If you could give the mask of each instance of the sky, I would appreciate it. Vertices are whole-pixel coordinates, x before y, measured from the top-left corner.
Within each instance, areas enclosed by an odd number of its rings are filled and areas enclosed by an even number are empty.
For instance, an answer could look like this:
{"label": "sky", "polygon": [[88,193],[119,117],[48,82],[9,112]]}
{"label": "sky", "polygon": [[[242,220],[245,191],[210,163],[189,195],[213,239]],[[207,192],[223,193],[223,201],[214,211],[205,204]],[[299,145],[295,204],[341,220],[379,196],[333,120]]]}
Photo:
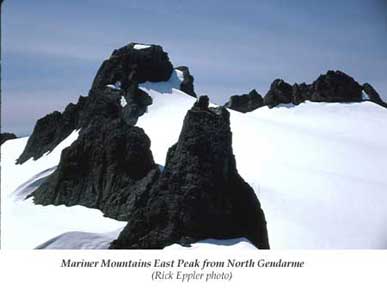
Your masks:
{"label": "sky", "polygon": [[387,0],[361,0],[321,1],[249,0],[229,1],[209,0],[203,1],[169,0],[85,0],[49,1],[5,0],[2,5],[1,17],[2,73],[2,131],[11,131],[22,137],[30,134],[37,119],[55,110],[62,111],[68,103],[77,101],[79,95],[86,95],[97,70],[104,59],[108,58],[112,51],[131,42],[159,44],[167,51],[174,66],[187,65],[195,78],[195,91],[200,94],[208,94],[212,102],[223,104],[231,95],[245,93],[254,88],[264,96],[272,81],[278,77],[290,82],[311,82],[330,69],[344,71],[361,83],[370,82],[386,101],[387,97]]}

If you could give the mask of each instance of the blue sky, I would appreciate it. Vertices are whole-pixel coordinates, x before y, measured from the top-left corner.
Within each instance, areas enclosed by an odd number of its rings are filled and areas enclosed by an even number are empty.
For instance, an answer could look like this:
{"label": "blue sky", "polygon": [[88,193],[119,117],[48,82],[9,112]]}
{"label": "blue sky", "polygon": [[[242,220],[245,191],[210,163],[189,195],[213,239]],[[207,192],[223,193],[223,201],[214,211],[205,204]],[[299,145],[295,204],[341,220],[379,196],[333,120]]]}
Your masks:
{"label": "blue sky", "polygon": [[243,93],[255,88],[263,95],[275,78],[282,78],[290,82],[310,82],[329,69],[341,69],[360,82],[370,82],[383,96],[387,96],[387,0],[296,1],[264,0],[229,1],[141,0],[105,0],[31,1],[5,0],[2,9],[2,131],[12,131],[20,135],[26,135],[30,133],[37,119],[54,110],[62,110],[70,102],[75,102],[80,94],[86,95],[100,63],[110,55],[111,51],[130,42],[154,43],[162,45],[168,53],[173,65],[188,65],[195,78],[195,88],[198,93],[210,95],[212,101],[222,103],[232,94]]}

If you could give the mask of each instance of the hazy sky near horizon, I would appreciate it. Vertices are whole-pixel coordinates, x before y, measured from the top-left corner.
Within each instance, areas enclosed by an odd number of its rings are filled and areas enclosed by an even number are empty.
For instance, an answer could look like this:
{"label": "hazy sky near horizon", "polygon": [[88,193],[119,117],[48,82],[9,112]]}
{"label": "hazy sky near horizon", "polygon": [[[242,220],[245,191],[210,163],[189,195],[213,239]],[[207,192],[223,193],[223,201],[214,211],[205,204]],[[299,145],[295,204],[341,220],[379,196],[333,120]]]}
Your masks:
{"label": "hazy sky near horizon", "polygon": [[101,63],[113,50],[130,42],[155,43],[163,46],[175,66],[187,64],[195,78],[195,90],[200,94],[208,94],[214,102],[223,103],[230,95],[244,93],[254,88],[264,95],[275,78],[282,78],[289,82],[310,82],[329,69],[339,69],[349,74],[361,83],[370,82],[386,100],[387,94],[387,0],[298,1],[259,0],[222,1],[216,0],[196,1],[174,0],[102,0],[32,1],[4,0],[2,7],[1,21],[2,29],[2,131],[12,131],[19,135],[26,135],[30,133],[37,119],[55,110],[62,110],[70,102],[76,102],[79,95],[86,95],[96,72]]}

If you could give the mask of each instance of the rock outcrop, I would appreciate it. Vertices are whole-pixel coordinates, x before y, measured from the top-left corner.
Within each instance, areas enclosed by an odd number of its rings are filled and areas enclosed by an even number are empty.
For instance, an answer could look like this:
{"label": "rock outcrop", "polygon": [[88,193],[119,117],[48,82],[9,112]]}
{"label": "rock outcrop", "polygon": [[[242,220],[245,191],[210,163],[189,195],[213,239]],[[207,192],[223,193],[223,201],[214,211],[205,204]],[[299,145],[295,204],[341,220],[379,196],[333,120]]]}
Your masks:
{"label": "rock outcrop", "polygon": [[358,83],[351,77],[344,73],[340,71],[329,71],[324,75],[322,75],[312,84],[310,100],[314,102],[358,102],[362,101],[362,86]]}
{"label": "rock outcrop", "polygon": [[149,185],[159,173],[159,167],[154,163],[150,147],[150,141],[142,129],[128,125],[125,121],[119,118],[106,122],[107,119],[102,118],[95,120],[85,129],[81,133],[78,139],[70,146],[63,150],[58,168],[32,195],[35,203],[45,205],[81,205],[93,208],[98,208],[110,217],[121,220],[127,220],[130,209],[131,199],[135,197],[135,192],[144,193]]}
{"label": "rock outcrop", "polygon": [[99,69],[92,84],[92,89],[103,88],[107,85],[112,84],[120,84],[120,88],[125,92],[133,81],[139,83],[147,81],[157,82],[162,81],[166,81],[170,78],[173,68],[167,53],[163,51],[162,47],[157,45],[144,45],[133,43],[131,43],[119,49],[114,50],[109,59],[105,60]]}
{"label": "rock outcrop", "polygon": [[256,246],[261,249],[268,249],[269,245],[265,218],[259,202],[253,190],[240,176],[237,171],[235,158],[232,149],[232,137],[228,111],[222,107],[214,109],[208,107],[208,97],[202,95],[186,116],[178,142],[169,149],[165,167],[159,178],[150,190],[138,197],[132,210],[128,216],[128,223],[117,239],[111,244],[111,248],[117,249],[154,248],[162,248],[174,243],[188,244],[207,238],[224,239],[240,237],[246,237]]}
{"label": "rock outcrop", "polygon": [[387,103],[383,101],[379,94],[373,87],[373,86],[368,83],[366,83],[362,85],[364,93],[368,96],[368,98],[369,100],[386,108],[387,108]]}
{"label": "rock outcrop", "polygon": [[135,125],[139,117],[145,113],[148,106],[152,104],[152,98],[145,92],[139,88],[138,83],[146,81],[167,81],[171,75],[173,68],[167,55],[160,46],[154,45],[139,49],[135,48],[137,44],[132,43],[113,52],[110,58],[102,64],[95,78],[91,89],[87,97],[80,97],[77,104],[69,104],[63,113],[56,111],[38,120],[23,152],[16,162],[20,165],[32,157],[35,161],[44,154],[52,150],[75,130],[79,130],[87,127],[91,121],[102,116],[110,119],[121,118],[129,125]]}
{"label": "rock outcrop", "polygon": [[194,78],[190,73],[189,68],[185,66],[180,66],[175,68],[183,73],[183,80],[180,85],[180,90],[184,92],[189,95],[194,96],[192,97],[197,97],[197,96],[194,90]]}
{"label": "rock outcrop", "polygon": [[15,134],[7,132],[5,132],[0,134],[0,145],[1,145],[5,142],[9,140],[15,139],[18,137]]}
{"label": "rock outcrop", "polygon": [[270,89],[264,98],[264,104],[270,107],[273,107],[279,104],[286,104],[291,103],[292,99],[292,86],[281,79],[275,79],[271,85]]}
{"label": "rock outcrop", "polygon": [[362,86],[351,77],[340,71],[329,71],[325,74],[320,76],[313,83],[308,85],[304,83],[291,85],[280,79],[275,80],[271,85],[270,89],[264,97],[264,103],[271,108],[281,104],[293,104],[297,105],[308,100],[314,102],[362,102]]}
{"label": "rock outcrop", "polygon": [[79,122],[81,115],[86,103],[86,97],[81,96],[77,104],[75,105],[71,103],[66,108],[63,113],[56,111],[38,120],[24,150],[21,155],[17,160],[17,164],[21,164],[31,158],[35,160],[40,158],[44,153],[52,151],[55,147],[79,127]]}
{"label": "rock outcrop", "polygon": [[239,95],[235,95],[231,96],[229,100],[224,106],[228,108],[239,112],[245,113],[253,111],[258,108],[263,107],[264,103],[262,96],[254,89],[247,94]]}

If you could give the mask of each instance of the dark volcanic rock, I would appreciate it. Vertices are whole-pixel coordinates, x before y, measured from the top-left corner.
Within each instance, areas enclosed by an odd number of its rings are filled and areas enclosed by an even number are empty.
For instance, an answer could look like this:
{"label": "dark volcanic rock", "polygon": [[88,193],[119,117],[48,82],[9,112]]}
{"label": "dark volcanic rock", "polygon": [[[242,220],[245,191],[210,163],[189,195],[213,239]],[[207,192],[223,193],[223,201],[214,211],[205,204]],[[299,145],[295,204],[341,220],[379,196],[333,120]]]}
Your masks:
{"label": "dark volcanic rock", "polygon": [[[149,48],[139,50],[133,49],[134,43],[114,52],[112,57],[106,61],[108,69],[104,69],[104,64],[100,69],[95,79],[93,87],[90,91],[88,97],[80,97],[77,104],[69,104],[63,113],[56,111],[38,120],[23,152],[16,162],[22,164],[31,157],[35,160],[41,157],[43,154],[52,150],[75,130],[78,129],[86,128],[92,120],[100,118],[106,118],[110,120],[117,118],[122,118],[130,125],[135,125],[139,117],[145,113],[149,105],[152,104],[152,98],[138,87],[138,82],[137,78],[149,80],[162,80],[169,79],[171,70],[164,68],[167,66],[172,68],[167,56],[159,46],[152,46]],[[129,74],[125,76],[126,82],[121,79],[109,79],[108,75],[111,73],[110,77],[116,74],[120,70],[120,76],[124,79],[124,72]],[[156,69],[152,69],[153,65],[161,64],[160,72]],[[128,61],[137,61],[136,64],[129,65]],[[128,70],[124,69],[128,64],[132,69]],[[122,84],[114,88],[114,83]],[[137,76],[140,71],[140,77]]]}
{"label": "dark volcanic rock", "polygon": [[320,76],[311,84],[295,84],[292,86],[282,80],[278,79],[273,82],[268,92],[264,98],[264,103],[271,108],[280,104],[287,104],[291,103],[297,105],[305,101],[320,102],[362,102],[362,91],[363,87],[358,84],[353,78],[340,71],[329,71],[325,74]]}
{"label": "dark volcanic rock", "polygon": [[129,213],[128,223],[117,239],[111,244],[111,248],[162,248],[174,243],[186,244],[209,238],[224,239],[242,237],[248,238],[253,244],[262,249],[269,248],[265,217],[258,200],[253,190],[238,174],[232,148],[232,137],[229,120],[229,114],[226,109],[222,107],[215,109],[201,109],[198,105],[189,110],[185,118],[183,128],[177,143],[169,149],[165,167],[160,177],[153,187],[137,198],[133,211]]}
{"label": "dark volcanic rock", "polygon": [[366,83],[364,84],[363,85],[363,90],[365,94],[369,97],[369,100],[386,108],[387,108],[387,103],[386,103],[383,101],[378,93],[370,84]]}
{"label": "dark volcanic rock", "polygon": [[254,89],[247,94],[239,95],[235,95],[231,96],[229,100],[225,105],[225,107],[230,108],[230,109],[244,113],[250,112],[264,105],[264,102],[262,96]]}
{"label": "dark volcanic rock", "polygon": [[313,82],[312,87],[312,93],[309,100],[316,102],[358,102],[362,101],[362,86],[356,82],[353,78],[340,71],[328,71],[325,75],[321,75],[317,80]]}
{"label": "dark volcanic rock", "polygon": [[16,162],[19,164],[23,163],[32,157],[35,160],[41,157],[44,153],[49,152],[55,148],[58,144],[71,134],[77,128],[81,112],[85,104],[85,97],[80,97],[77,105],[71,104],[68,105],[63,113],[56,111],[38,120],[23,152]]}
{"label": "dark volcanic rock", "polygon": [[203,95],[199,97],[198,100],[194,103],[194,107],[198,109],[204,110],[208,110],[209,106],[209,97],[207,95]]}
{"label": "dark volcanic rock", "polygon": [[12,139],[16,139],[17,137],[16,135],[12,133],[5,132],[0,134],[0,145],[1,145],[5,142]]}
{"label": "dark volcanic rock", "polygon": [[276,79],[271,85],[270,89],[267,93],[264,98],[264,104],[270,107],[271,108],[279,104],[288,104],[292,102],[292,90],[293,90],[292,86],[281,79]]}
{"label": "dark volcanic rock", "polygon": [[124,97],[126,102],[123,106],[122,112],[124,120],[130,125],[135,125],[139,117],[143,115],[147,111],[147,107],[153,103],[152,98],[144,91],[139,88],[137,82],[133,82],[129,87]]}
{"label": "dark volcanic rock", "polygon": [[292,103],[295,105],[297,105],[307,100],[309,100],[312,93],[311,90],[311,86],[307,85],[304,83],[300,84],[294,84],[292,88]]}
{"label": "dark volcanic rock", "polygon": [[160,81],[167,81],[170,77],[173,70],[173,66],[169,60],[167,53],[163,51],[162,47],[157,45],[151,45],[147,48],[139,49],[135,49],[135,43],[130,43],[130,44],[114,51],[109,59],[105,60],[99,69],[92,85],[92,90],[98,88],[104,88],[106,85],[111,84],[120,83],[121,89],[126,92],[127,89],[133,80],[139,83],[147,81],[151,81],[155,82]]}
{"label": "dark volcanic rock", "polygon": [[142,129],[128,125],[121,119],[107,121],[102,118],[93,121],[86,129],[82,131],[78,139],[69,147],[63,150],[58,168],[32,195],[35,203],[46,205],[50,204],[57,205],[63,204],[68,206],[77,205],[83,205],[88,207],[101,209],[107,216],[126,221],[129,211],[128,207],[134,202],[130,199],[135,197],[136,192],[144,193],[149,185],[159,173],[158,166],[154,163],[150,147],[150,141]]}
{"label": "dark volcanic rock", "polygon": [[183,73],[183,80],[180,85],[180,90],[194,97],[198,97],[197,96],[194,90],[194,78],[190,73],[189,68],[185,66],[180,66],[175,68]]}

